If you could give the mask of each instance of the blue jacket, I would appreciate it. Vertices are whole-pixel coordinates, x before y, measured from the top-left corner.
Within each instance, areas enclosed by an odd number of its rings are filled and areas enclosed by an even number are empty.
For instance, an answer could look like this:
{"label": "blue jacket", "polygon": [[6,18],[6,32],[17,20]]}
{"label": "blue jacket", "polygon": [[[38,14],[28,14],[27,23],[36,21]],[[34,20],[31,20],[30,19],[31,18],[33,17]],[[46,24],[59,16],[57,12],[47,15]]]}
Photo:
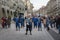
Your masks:
{"label": "blue jacket", "polygon": [[37,23],[38,22],[38,18],[35,18],[34,16],[33,21],[35,23]]}
{"label": "blue jacket", "polygon": [[19,25],[19,18],[13,18],[13,19],[16,23],[16,25]]}
{"label": "blue jacket", "polygon": [[19,23],[24,23],[24,18],[22,16],[19,21],[21,22]]}
{"label": "blue jacket", "polygon": [[41,18],[38,18],[38,27],[41,27],[41,20],[42,22]]}

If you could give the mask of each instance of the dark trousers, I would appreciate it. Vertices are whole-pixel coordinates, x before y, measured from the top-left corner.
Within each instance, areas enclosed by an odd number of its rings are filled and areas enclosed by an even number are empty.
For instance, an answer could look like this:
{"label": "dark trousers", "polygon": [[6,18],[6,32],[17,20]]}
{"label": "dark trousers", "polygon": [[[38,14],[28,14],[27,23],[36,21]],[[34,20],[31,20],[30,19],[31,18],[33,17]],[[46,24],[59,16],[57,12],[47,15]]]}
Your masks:
{"label": "dark trousers", "polygon": [[38,23],[38,32],[41,28],[42,31],[42,27],[41,23]]}
{"label": "dark trousers", "polygon": [[56,23],[56,27],[58,30],[58,23]]}
{"label": "dark trousers", "polygon": [[26,25],[26,34],[29,30],[30,32],[31,34],[32,28],[30,25]]}
{"label": "dark trousers", "polygon": [[19,24],[16,24],[16,30],[18,30],[18,27],[20,32],[20,28]]}
{"label": "dark trousers", "polygon": [[50,24],[46,24],[47,30],[50,30],[49,25]]}
{"label": "dark trousers", "polygon": [[60,23],[58,26],[59,33],[60,35]]}
{"label": "dark trousers", "polygon": [[34,22],[34,29],[35,27],[36,29],[38,24]]}

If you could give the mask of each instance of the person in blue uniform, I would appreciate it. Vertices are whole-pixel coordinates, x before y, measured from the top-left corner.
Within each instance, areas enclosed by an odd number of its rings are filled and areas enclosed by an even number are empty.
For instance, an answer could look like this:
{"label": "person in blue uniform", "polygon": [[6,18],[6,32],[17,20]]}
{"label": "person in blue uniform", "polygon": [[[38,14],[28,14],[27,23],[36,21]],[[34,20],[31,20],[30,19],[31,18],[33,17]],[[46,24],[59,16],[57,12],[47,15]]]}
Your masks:
{"label": "person in blue uniform", "polygon": [[36,17],[34,17],[32,21],[33,21],[34,25],[34,28],[37,28],[38,18]]}
{"label": "person in blue uniform", "polygon": [[13,18],[14,21],[16,25],[16,31],[18,31],[18,27],[20,32],[20,30],[19,19],[17,16]]}
{"label": "person in blue uniform", "polygon": [[40,28],[42,32],[42,28],[41,21],[42,21],[40,15],[38,18],[38,31],[40,31]]}
{"label": "person in blue uniform", "polygon": [[24,17],[22,17],[20,18],[21,28],[24,27]]}

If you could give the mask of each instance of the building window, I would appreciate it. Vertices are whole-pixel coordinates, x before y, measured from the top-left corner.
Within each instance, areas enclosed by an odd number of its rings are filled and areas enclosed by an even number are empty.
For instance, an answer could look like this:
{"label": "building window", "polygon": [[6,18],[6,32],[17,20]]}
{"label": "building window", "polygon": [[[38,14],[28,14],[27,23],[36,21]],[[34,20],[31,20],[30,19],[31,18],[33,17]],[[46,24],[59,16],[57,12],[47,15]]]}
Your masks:
{"label": "building window", "polygon": [[16,6],[15,2],[13,5],[14,6]]}
{"label": "building window", "polygon": [[2,9],[3,15],[5,12],[4,8],[3,7]]}
{"label": "building window", "polygon": [[27,10],[27,7],[24,9]]}
{"label": "building window", "polygon": [[21,8],[20,9],[21,11]]}
{"label": "building window", "polygon": [[9,10],[7,10],[8,15],[9,14]]}
{"label": "building window", "polygon": [[11,14],[12,16],[12,12],[11,10]]}

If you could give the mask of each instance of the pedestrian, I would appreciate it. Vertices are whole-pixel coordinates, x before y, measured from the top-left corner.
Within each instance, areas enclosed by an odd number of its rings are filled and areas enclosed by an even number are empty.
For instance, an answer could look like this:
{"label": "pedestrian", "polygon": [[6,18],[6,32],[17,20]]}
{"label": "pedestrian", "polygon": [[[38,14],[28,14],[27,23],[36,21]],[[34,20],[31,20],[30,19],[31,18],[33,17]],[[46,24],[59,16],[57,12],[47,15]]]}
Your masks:
{"label": "pedestrian", "polygon": [[50,23],[49,18],[50,17],[46,17],[46,26],[47,30],[50,30],[49,25],[49,21]]}
{"label": "pedestrian", "polygon": [[5,17],[5,28],[7,28],[8,19],[9,18]]}
{"label": "pedestrian", "polygon": [[38,31],[40,31],[40,28],[42,32],[42,27],[41,23],[42,25],[41,20],[42,22],[40,15],[38,18]]}
{"label": "pedestrian", "polygon": [[26,20],[26,36],[28,32],[28,29],[30,31],[30,35],[32,35],[31,30],[32,32],[32,18],[31,20],[30,16],[26,16],[28,17]]}
{"label": "pedestrian", "polygon": [[14,21],[16,26],[16,30],[17,32],[19,28],[19,32],[20,30],[19,19],[17,16],[13,18]]}
{"label": "pedestrian", "polygon": [[34,18],[33,16],[33,21],[32,19],[34,26],[34,28],[37,28],[38,23],[38,19],[36,15]]}
{"label": "pedestrian", "polygon": [[59,35],[60,33],[60,15],[59,13],[57,21],[58,25]]}
{"label": "pedestrian", "polygon": [[43,23],[45,29],[46,27],[46,17],[43,17]]}
{"label": "pedestrian", "polygon": [[2,22],[2,28],[5,28],[5,17],[3,17],[1,18]]}
{"label": "pedestrian", "polygon": [[59,16],[57,14],[56,17],[56,21],[55,19],[56,25],[57,30],[58,28],[58,20]]}
{"label": "pedestrian", "polygon": [[51,16],[50,21],[50,25],[52,29],[53,27],[53,17]]}
{"label": "pedestrian", "polygon": [[11,17],[9,15],[8,18],[7,22],[8,28],[10,28],[11,22]]}
{"label": "pedestrian", "polygon": [[55,16],[53,16],[53,17],[53,27],[55,27],[56,23],[55,19],[56,20]]}
{"label": "pedestrian", "polygon": [[21,25],[21,28],[24,27],[24,17],[22,16],[23,17],[19,17],[19,21]]}

